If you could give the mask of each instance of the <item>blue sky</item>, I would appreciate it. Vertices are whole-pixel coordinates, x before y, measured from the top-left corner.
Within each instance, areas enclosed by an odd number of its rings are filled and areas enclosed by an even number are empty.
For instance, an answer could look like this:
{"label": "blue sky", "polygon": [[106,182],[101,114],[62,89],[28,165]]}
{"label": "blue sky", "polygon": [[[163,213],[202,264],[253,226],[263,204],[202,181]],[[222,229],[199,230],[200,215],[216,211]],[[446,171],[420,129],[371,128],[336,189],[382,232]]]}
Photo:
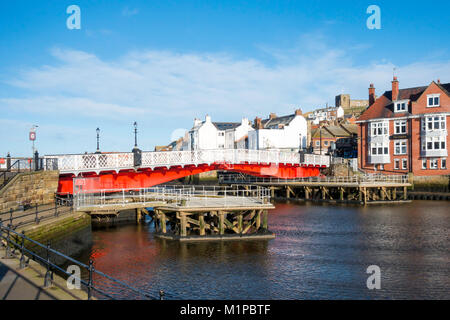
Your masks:
{"label": "blue sky", "polygon": [[[139,126],[139,146],[145,150],[152,150],[155,145],[166,144],[179,133],[191,127],[194,117],[202,118],[209,113],[215,121],[239,121],[243,117],[267,116],[271,111],[281,115],[291,113],[299,106],[305,111],[333,103],[335,94],[348,93],[354,98],[366,98],[368,84],[374,82],[378,95],[389,88],[394,66],[402,87],[423,85],[440,78],[441,82],[450,82],[449,1],[435,1],[426,5],[418,1],[204,1],[77,1],[32,1],[16,0],[0,2],[0,154],[28,155],[32,152],[27,132],[33,123],[39,125],[36,144],[41,154],[89,152],[95,150],[95,128],[101,128],[101,149],[105,151],[130,151],[133,145],[132,123],[136,120]],[[69,30],[66,26],[66,8],[74,3],[81,8],[81,30]],[[381,30],[369,30],[366,26],[367,6],[377,4],[381,10]]]}

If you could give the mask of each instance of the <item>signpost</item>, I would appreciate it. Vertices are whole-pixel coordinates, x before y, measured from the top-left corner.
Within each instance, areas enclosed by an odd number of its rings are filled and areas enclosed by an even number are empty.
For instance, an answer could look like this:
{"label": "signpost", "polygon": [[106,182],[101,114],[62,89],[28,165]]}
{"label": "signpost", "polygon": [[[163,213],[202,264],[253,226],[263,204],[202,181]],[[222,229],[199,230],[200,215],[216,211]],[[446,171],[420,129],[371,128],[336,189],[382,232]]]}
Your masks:
{"label": "signpost", "polygon": [[35,148],[36,132],[36,128],[39,126],[35,125],[34,124],[30,130],[29,135],[29,140],[32,141],[32,157],[34,157],[35,152]]}

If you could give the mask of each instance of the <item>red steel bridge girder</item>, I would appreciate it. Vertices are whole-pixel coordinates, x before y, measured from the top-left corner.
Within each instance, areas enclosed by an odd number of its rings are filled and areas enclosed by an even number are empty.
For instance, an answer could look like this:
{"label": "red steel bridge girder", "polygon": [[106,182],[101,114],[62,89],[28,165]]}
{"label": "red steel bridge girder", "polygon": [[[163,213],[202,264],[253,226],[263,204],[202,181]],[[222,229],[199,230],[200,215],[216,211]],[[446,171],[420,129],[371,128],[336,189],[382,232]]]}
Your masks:
{"label": "red steel bridge girder", "polygon": [[[189,166],[183,167],[179,166],[167,168],[166,167],[151,169],[130,170],[117,172],[104,172],[97,174],[93,172],[81,174],[83,178],[93,178],[84,180],[83,189],[97,190],[106,189],[122,189],[142,188],[149,187],[175,180],[184,177],[214,170],[219,170],[239,172],[262,177],[275,177],[289,179],[303,177],[320,176],[320,171],[319,167],[307,167],[287,165],[282,164],[278,165],[265,164],[238,164],[234,165],[215,163],[210,165],[206,164],[195,166]],[[70,174],[62,174],[59,179],[58,192],[71,194],[73,191],[73,182],[76,175]]]}

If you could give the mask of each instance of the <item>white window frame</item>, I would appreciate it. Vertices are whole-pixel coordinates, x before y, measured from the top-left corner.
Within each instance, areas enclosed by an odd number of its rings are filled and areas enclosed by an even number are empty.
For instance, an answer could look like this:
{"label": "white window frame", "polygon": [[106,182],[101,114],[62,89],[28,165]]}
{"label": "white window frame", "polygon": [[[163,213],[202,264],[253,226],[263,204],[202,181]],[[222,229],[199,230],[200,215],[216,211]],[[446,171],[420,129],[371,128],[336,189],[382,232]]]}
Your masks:
{"label": "white window frame", "polygon": [[[389,155],[389,142],[385,142],[387,143],[370,143],[369,148],[369,155]],[[373,153],[373,148],[377,149],[375,153]],[[380,150],[381,147],[381,153],[379,152]]]}
{"label": "white window frame", "polygon": [[402,161],[402,170],[407,170],[407,159],[403,158]]}
{"label": "white window frame", "polygon": [[[421,130],[425,132],[429,132],[441,130],[445,130],[446,128],[446,115],[436,114],[438,115],[432,115],[423,117],[422,119]],[[435,127],[437,126],[438,128]]]}
{"label": "white window frame", "polygon": [[394,112],[398,113],[403,112],[407,112],[408,110],[408,100],[403,100],[395,102],[394,111]]}
{"label": "white window frame", "polygon": [[438,158],[430,158],[430,169],[435,170],[439,169],[438,168]]}
{"label": "white window frame", "polygon": [[[394,155],[403,155],[407,154],[407,140],[395,140],[394,143]],[[397,147],[399,148],[398,150],[397,152]]]}
{"label": "white window frame", "polygon": [[373,137],[378,136],[385,136],[389,135],[389,122],[387,121],[378,121],[374,122],[371,122],[369,128],[369,136]]}
{"label": "white window frame", "polygon": [[[436,107],[440,107],[440,94],[430,94],[428,95],[427,96],[427,107],[431,108]],[[432,104],[430,104],[430,99],[432,99]],[[436,97],[438,102],[436,105]]]}
{"label": "white window frame", "polygon": [[423,159],[422,160],[422,169],[425,170],[427,169],[427,159],[425,158]]}
{"label": "white window frame", "polygon": [[[394,134],[406,134],[407,132],[407,121],[405,120],[397,120],[395,121],[394,122]],[[397,130],[398,128],[398,132]],[[403,130],[404,128],[404,132]]]}
{"label": "white window frame", "polygon": [[[432,136],[430,137],[422,138],[421,146],[421,150],[423,151],[436,150],[446,150],[447,147],[446,136]],[[431,144],[431,147],[429,148],[428,144]],[[436,142],[437,144],[437,149],[436,146]]]}

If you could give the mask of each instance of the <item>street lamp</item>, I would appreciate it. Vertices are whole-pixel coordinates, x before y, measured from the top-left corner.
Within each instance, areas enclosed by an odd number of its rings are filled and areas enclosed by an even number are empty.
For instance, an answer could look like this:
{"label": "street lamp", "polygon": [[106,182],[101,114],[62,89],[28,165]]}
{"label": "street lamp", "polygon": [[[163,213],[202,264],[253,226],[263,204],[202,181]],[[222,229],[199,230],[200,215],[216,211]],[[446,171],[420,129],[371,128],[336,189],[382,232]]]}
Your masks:
{"label": "street lamp", "polygon": [[133,125],[134,125],[134,131],[135,139],[135,143],[134,148],[137,148],[137,122],[135,121]]}
{"label": "street lamp", "polygon": [[133,155],[133,159],[134,167],[138,167],[141,166],[142,162],[142,151],[138,148],[137,143],[137,122],[134,122],[134,126],[135,144],[133,150],[132,148]]}
{"label": "street lamp", "polygon": [[96,129],[97,137],[97,146],[96,153],[101,153],[99,147],[99,137],[100,129],[98,128]]}

